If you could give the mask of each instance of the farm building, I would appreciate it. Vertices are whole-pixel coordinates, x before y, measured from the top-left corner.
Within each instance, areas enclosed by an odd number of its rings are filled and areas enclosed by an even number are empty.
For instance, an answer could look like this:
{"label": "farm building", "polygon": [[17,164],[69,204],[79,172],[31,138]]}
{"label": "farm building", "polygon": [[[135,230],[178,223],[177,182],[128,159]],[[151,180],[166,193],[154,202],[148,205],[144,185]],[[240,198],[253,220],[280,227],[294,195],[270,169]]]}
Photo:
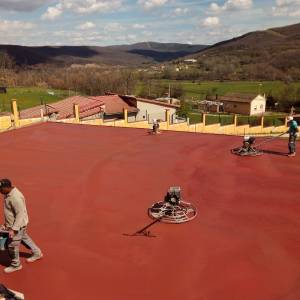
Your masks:
{"label": "farm building", "polygon": [[261,115],[265,113],[266,109],[266,97],[263,95],[255,95],[241,94],[231,93],[233,94],[228,94],[224,96],[207,96],[206,100],[202,104],[202,110],[203,108],[210,112],[222,112],[238,114],[245,115]]}
{"label": "farm building", "polygon": [[160,119],[164,120],[165,118],[165,114],[166,110],[169,110],[170,114],[172,120],[176,119],[176,113],[178,108],[179,110],[180,106],[180,105],[171,104],[169,103],[165,103],[160,101],[141,98],[136,97],[132,96],[120,96],[124,99],[131,102],[139,110],[136,116],[136,120],[142,120],[149,119],[147,120],[151,121],[154,119]]}

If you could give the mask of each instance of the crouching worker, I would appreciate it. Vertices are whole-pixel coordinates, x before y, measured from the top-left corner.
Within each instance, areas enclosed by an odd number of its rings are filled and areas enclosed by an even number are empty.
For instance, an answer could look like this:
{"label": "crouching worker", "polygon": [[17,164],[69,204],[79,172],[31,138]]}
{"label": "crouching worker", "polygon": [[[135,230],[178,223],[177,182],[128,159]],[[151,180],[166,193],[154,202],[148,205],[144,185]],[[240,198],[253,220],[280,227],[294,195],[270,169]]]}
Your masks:
{"label": "crouching worker", "polygon": [[233,149],[230,151],[234,154],[242,156],[254,156],[261,155],[262,153],[262,151],[260,151],[256,148],[254,147],[255,141],[255,137],[245,136],[243,141],[243,145],[241,147]]}
{"label": "crouching worker", "polygon": [[26,206],[25,199],[22,193],[15,187],[13,187],[11,181],[8,179],[2,179],[0,182],[0,193],[4,195],[4,211],[5,223],[1,228],[9,232],[8,233],[9,238],[7,243],[9,255],[11,259],[11,263],[10,266],[4,269],[4,273],[10,273],[23,269],[20,261],[19,252],[20,244],[22,243],[28,248],[32,250],[32,256],[27,259],[27,262],[33,262],[42,258],[43,256],[42,252],[38,247],[32,240],[27,233],[27,226],[29,221]]}
{"label": "crouching worker", "polygon": [[152,132],[153,134],[157,134],[160,133],[159,128],[160,127],[159,122],[157,119],[153,119],[153,123]]}
{"label": "crouching worker", "polygon": [[290,116],[288,117],[288,121],[289,131],[288,129],[289,137],[289,145],[288,143],[289,152],[288,156],[291,157],[297,156],[296,155],[296,145],[297,135],[298,131],[299,131],[297,122],[296,122],[292,116]]}
{"label": "crouching worker", "polygon": [[254,137],[246,136],[244,138],[242,149],[242,151],[250,153],[248,152],[255,152],[254,143],[255,145],[255,139]]}

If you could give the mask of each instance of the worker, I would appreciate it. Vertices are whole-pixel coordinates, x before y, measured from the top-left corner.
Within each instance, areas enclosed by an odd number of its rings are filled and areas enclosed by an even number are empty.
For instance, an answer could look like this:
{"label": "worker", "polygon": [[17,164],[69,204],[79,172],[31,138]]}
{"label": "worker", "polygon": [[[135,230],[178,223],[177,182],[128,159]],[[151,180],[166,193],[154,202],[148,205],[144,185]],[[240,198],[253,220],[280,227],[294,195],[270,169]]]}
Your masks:
{"label": "worker", "polygon": [[4,273],[10,273],[23,269],[20,261],[19,252],[20,244],[22,243],[32,251],[32,255],[26,261],[30,263],[40,259],[44,256],[41,251],[38,247],[32,240],[27,233],[27,227],[29,221],[26,206],[25,199],[22,193],[15,187],[14,187],[9,179],[2,179],[0,182],[0,192],[4,197],[4,212],[5,224],[1,226],[1,229],[8,231],[8,250],[11,261],[10,266],[4,269]]}
{"label": "worker", "polygon": [[296,156],[296,145],[297,135],[298,131],[299,131],[297,122],[296,122],[292,116],[289,116],[288,119],[288,124],[289,128],[287,132],[288,134],[289,132],[289,141],[288,145],[289,151],[288,157],[292,157]]}
{"label": "worker", "polygon": [[159,121],[157,119],[153,119],[153,134],[158,134],[159,133],[159,129],[160,125],[159,127]]}

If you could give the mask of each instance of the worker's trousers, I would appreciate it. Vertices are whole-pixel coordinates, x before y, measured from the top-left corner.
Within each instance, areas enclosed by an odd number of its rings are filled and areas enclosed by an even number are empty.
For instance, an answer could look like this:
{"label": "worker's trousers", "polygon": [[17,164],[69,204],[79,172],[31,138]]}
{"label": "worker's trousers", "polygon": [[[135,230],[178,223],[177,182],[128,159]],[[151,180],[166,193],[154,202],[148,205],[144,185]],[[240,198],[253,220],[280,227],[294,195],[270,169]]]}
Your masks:
{"label": "worker's trousers", "polygon": [[291,154],[296,152],[296,144],[297,134],[290,134],[289,137],[289,153]]}
{"label": "worker's trousers", "polygon": [[26,231],[26,227],[23,227],[17,232],[13,238],[9,240],[8,245],[8,249],[9,255],[11,259],[11,266],[17,267],[21,265],[20,261],[19,252],[20,244],[23,243],[27,248],[31,249],[32,253],[36,255],[40,255],[41,251],[29,236]]}

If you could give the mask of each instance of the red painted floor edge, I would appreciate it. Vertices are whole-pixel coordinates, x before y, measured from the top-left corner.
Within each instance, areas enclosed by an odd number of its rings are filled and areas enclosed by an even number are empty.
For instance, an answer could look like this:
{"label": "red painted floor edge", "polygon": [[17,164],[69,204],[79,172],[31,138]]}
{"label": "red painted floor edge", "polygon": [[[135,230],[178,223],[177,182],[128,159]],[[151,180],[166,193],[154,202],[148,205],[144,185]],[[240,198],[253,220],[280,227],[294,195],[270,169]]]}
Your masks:
{"label": "red painted floor edge", "polygon": [[[16,290],[24,292],[27,299],[95,299],[116,300],[120,299],[195,300],[300,300],[300,187],[300,156],[289,158],[279,154],[287,152],[287,141],[279,140],[263,146],[274,153],[252,158],[233,157],[229,150],[241,142],[241,138],[237,137],[166,132],[159,136],[149,136],[146,130],[98,127],[47,123],[24,128],[0,135],[1,168],[0,177],[10,177],[25,194],[30,215],[29,232],[44,251],[45,257],[42,261],[29,265],[25,263],[22,271],[9,275],[1,275],[1,282]],[[157,238],[127,237],[123,233],[131,233],[148,223],[147,208],[162,198],[170,185],[178,185],[182,187],[185,200],[193,203],[198,208],[198,216],[193,222],[180,225],[157,224],[151,230]],[[0,253],[0,262],[3,266],[8,262],[7,253]]]}

